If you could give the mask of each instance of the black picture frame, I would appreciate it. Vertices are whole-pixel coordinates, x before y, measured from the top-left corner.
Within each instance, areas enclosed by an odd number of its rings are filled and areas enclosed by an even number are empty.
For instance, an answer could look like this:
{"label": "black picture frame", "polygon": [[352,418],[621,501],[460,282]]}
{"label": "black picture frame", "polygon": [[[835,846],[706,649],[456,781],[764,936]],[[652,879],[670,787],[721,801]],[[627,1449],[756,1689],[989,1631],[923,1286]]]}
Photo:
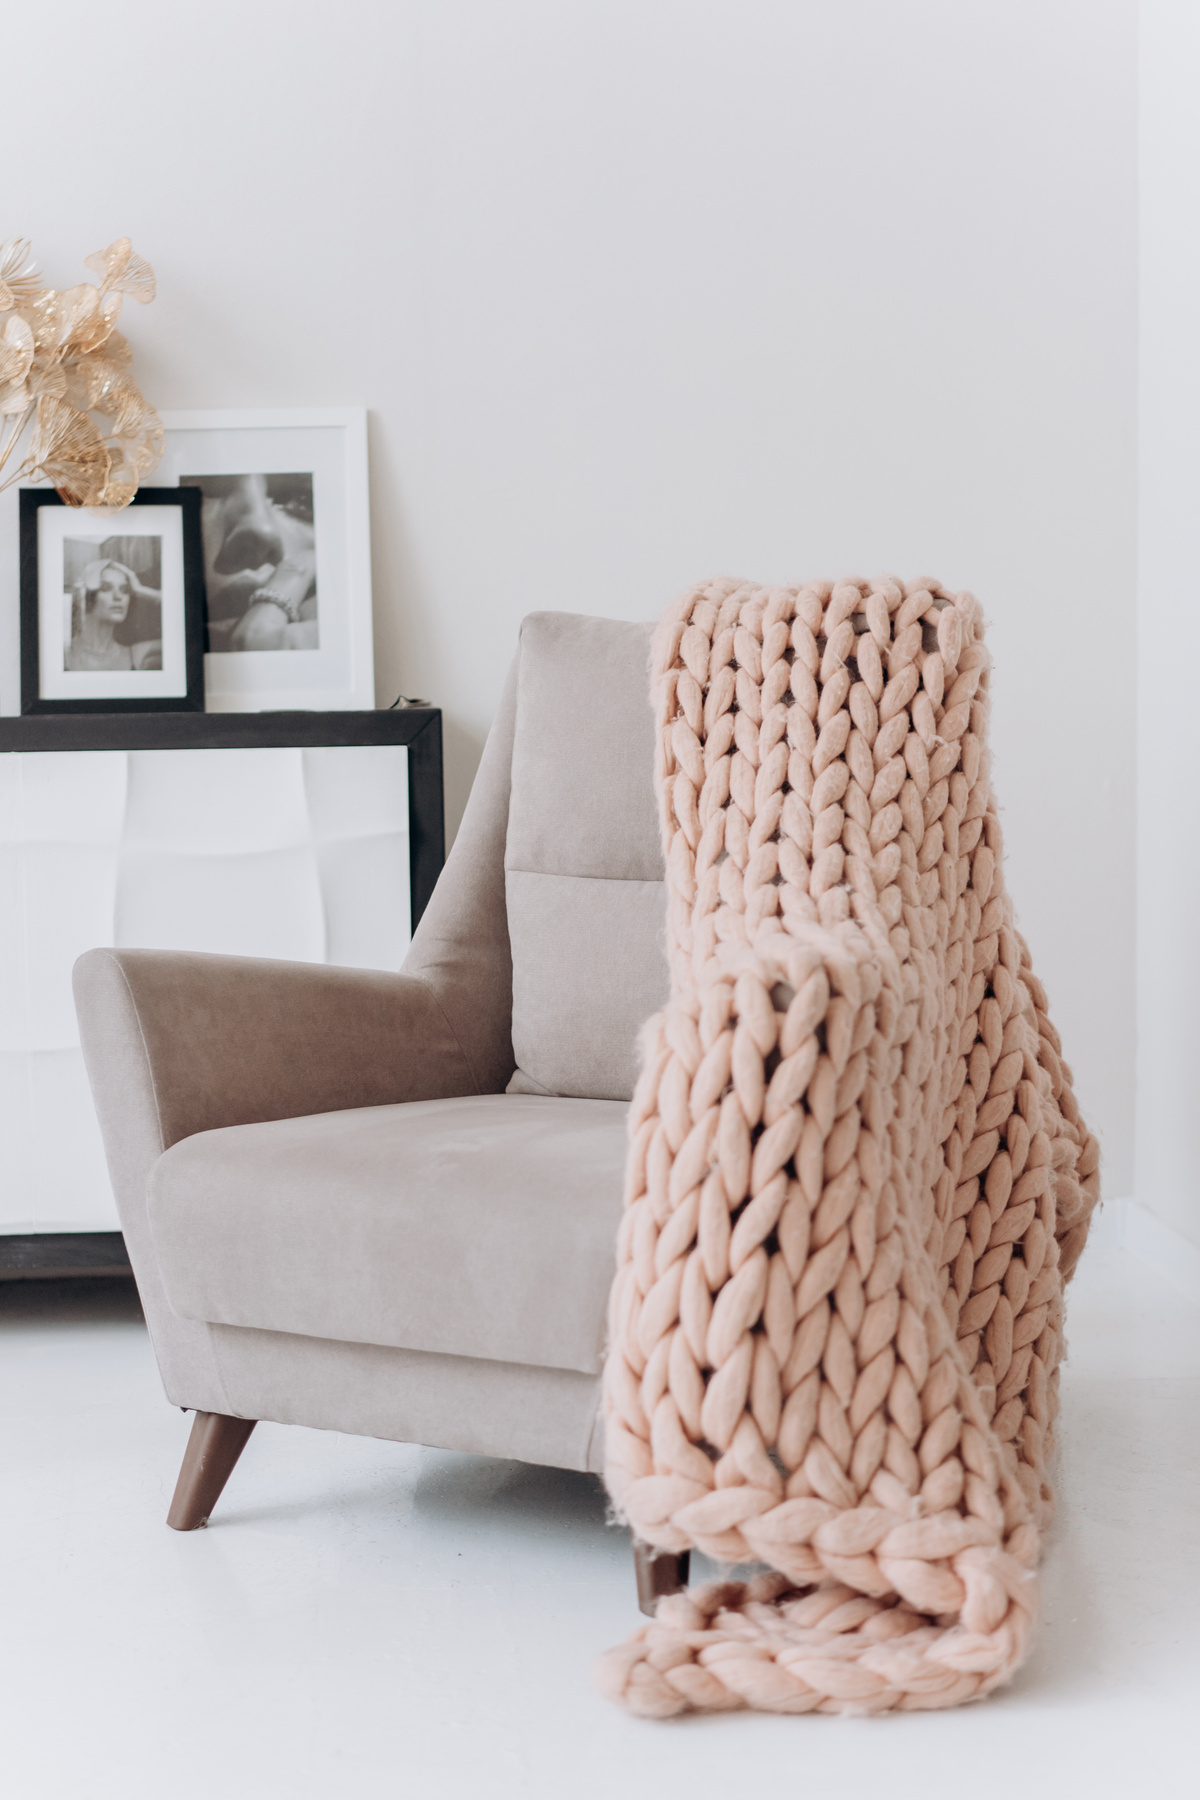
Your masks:
{"label": "black picture frame", "polygon": [[204,712],[204,643],[206,611],[201,526],[201,493],[193,488],[141,488],[129,505],[133,506],[175,506],[182,514],[185,667],[186,691],[183,695],[146,698],[44,698],[40,692],[38,514],[43,507],[66,505],[55,491],[25,488],[19,491],[21,714],[116,714]]}

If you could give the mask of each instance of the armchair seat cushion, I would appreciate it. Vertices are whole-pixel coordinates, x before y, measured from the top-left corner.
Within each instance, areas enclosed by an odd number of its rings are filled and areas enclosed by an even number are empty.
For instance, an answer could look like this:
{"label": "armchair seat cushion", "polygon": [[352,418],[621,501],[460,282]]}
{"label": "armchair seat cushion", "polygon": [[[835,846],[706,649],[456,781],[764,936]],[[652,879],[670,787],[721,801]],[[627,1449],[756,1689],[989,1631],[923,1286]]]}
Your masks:
{"label": "armchair seat cushion", "polygon": [[614,1101],[492,1094],[371,1107],[204,1131],[180,1140],[158,1158],[148,1183],[151,1227],[170,1305],[183,1318],[322,1338],[593,1373],[601,1370],[606,1306],[622,1199],[626,1106]]}

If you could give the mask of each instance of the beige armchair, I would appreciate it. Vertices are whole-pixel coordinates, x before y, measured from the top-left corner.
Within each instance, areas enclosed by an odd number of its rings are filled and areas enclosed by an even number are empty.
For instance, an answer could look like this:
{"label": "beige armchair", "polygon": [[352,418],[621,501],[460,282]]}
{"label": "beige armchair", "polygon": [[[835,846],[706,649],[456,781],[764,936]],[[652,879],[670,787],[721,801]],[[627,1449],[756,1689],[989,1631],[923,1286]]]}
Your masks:
{"label": "beige armchair", "polygon": [[[74,981],[82,1038],[120,1216],[168,1400],[197,1414],[168,1522],[183,1530],[204,1523],[257,1420],[296,1423],[582,1470],[601,1469],[600,1376],[639,1025],[666,1000],[663,869],[653,784],[653,724],[646,672],[650,627],[556,614],[530,616],[456,843],[399,974],[152,951],[92,950],[78,962]],[[638,1567],[644,1594],[676,1584],[676,1558]]]}

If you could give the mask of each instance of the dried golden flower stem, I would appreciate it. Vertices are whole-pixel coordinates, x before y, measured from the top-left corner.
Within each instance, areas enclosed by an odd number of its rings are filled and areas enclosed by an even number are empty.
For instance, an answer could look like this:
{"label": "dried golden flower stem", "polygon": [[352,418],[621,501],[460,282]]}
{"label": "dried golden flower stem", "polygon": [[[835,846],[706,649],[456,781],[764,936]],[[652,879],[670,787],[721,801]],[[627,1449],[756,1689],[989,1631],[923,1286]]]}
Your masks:
{"label": "dried golden flower stem", "polygon": [[19,481],[49,480],[67,505],[118,508],[127,504],[163,452],[163,431],[155,410],[145,401],[130,372],[131,354],[124,338],[115,328],[125,294],[145,305],[155,297],[154,272],[123,237],[85,260],[101,280],[60,291],[45,288],[32,261],[28,241],[15,239],[0,245],[0,491]]}

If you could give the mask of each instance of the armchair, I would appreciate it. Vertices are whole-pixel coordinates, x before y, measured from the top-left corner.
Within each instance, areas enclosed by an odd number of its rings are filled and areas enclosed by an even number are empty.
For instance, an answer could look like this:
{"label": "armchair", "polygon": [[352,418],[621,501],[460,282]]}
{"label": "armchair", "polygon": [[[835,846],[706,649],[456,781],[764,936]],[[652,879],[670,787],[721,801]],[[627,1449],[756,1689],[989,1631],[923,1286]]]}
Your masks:
{"label": "armchair", "polygon": [[[296,1423],[584,1470],[601,1469],[600,1377],[639,1025],[666,1001],[663,867],[653,782],[654,729],[646,676],[651,627],[557,614],[529,617],[457,840],[399,974],[188,954],[93,949],[75,967],[80,1031],[122,1224],[168,1400],[197,1414],[168,1522],[183,1531],[204,1524],[257,1420]],[[638,1588],[645,1608],[684,1576],[683,1559],[641,1557]]]}

